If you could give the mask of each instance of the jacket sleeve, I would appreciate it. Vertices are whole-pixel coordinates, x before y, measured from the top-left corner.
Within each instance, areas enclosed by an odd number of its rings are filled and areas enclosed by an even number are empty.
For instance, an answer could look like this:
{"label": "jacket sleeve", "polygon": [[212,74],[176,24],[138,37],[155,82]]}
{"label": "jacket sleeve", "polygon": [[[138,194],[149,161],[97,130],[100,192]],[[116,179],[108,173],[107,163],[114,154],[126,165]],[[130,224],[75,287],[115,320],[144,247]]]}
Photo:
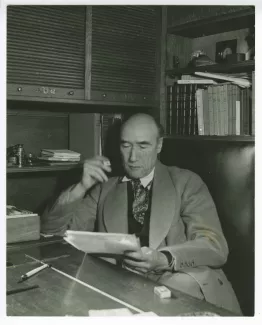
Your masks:
{"label": "jacket sleeve", "polygon": [[84,197],[71,202],[69,202],[70,192],[72,187],[61,193],[55,203],[51,208],[52,209],[47,208],[43,214],[41,220],[41,231],[45,233],[57,235],[64,235],[65,231],[69,229],[72,230],[93,231],[96,219],[97,212],[97,208],[101,189],[100,184],[88,191]]}
{"label": "jacket sleeve", "polygon": [[215,205],[207,187],[198,175],[190,172],[182,192],[181,201],[181,207],[180,214],[185,227],[185,233],[187,241],[178,245],[170,246],[160,249],[163,251],[169,251],[173,257],[172,269],[175,271],[181,270],[184,268],[202,266],[207,266],[215,268],[219,268],[226,262],[228,254],[228,246],[222,230]]}

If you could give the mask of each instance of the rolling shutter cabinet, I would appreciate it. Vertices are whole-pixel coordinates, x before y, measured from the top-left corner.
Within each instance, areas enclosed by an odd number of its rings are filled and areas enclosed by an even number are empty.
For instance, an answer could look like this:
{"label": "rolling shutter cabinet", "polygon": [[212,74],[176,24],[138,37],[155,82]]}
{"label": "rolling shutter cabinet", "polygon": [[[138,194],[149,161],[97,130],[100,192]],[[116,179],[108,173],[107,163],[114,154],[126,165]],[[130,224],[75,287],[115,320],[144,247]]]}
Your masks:
{"label": "rolling shutter cabinet", "polygon": [[13,5],[7,7],[7,95],[16,96],[73,99],[84,99],[85,95],[85,58],[86,6],[17,6]]}
{"label": "rolling shutter cabinet", "polygon": [[158,20],[160,16],[156,7],[142,6],[92,6],[87,8],[87,30],[93,30],[87,37],[87,47],[86,52],[92,54],[87,56],[92,62],[91,67],[88,71],[89,64],[87,63],[86,79],[89,86],[86,90],[86,99],[101,101],[143,104],[156,104],[156,78],[157,76],[156,67]]}

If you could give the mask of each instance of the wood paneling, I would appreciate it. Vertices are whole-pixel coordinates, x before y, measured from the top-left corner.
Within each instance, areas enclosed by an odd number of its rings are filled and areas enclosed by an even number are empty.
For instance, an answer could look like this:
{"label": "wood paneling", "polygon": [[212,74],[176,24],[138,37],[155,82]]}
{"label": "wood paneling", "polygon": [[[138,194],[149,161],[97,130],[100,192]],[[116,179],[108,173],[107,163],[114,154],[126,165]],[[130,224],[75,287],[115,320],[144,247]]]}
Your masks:
{"label": "wood paneling", "polygon": [[172,69],[173,67],[173,56],[177,56],[179,60],[179,67],[181,68],[185,67],[189,63],[192,51],[192,39],[180,36],[174,35],[167,35],[167,60],[166,69]]}
{"label": "wood paneling", "polygon": [[26,116],[17,114],[13,116],[11,111],[7,116],[7,146],[15,145],[19,143],[24,144],[24,148],[27,153],[31,152],[37,156],[42,148],[60,149],[68,149],[68,114],[48,115],[40,115],[32,113]]}

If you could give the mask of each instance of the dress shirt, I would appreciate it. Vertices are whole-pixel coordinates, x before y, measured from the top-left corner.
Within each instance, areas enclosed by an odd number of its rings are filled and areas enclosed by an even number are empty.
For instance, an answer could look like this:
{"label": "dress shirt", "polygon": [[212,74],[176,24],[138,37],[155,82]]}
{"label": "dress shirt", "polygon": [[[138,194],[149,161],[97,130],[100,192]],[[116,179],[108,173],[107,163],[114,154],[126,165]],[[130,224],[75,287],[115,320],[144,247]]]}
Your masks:
{"label": "dress shirt", "polygon": [[[145,189],[151,181],[152,181],[154,177],[154,173],[155,169],[154,167],[153,170],[146,176],[140,179],[141,183],[142,184]],[[126,176],[124,176],[122,180],[122,182],[124,182],[131,181],[129,180],[131,179]],[[150,189],[152,183],[151,182],[149,189]]]}

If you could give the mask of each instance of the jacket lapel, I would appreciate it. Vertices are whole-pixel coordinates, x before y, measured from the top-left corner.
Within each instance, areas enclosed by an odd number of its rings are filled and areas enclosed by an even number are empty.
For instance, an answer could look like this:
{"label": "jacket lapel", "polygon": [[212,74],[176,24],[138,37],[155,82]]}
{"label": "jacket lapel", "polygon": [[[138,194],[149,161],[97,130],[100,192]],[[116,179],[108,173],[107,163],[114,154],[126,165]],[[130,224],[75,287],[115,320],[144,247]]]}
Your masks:
{"label": "jacket lapel", "polygon": [[127,182],[120,182],[122,183],[117,182],[115,186],[108,194],[105,201],[103,211],[104,224],[107,232],[116,233],[128,233],[128,216],[127,193]]}
{"label": "jacket lapel", "polygon": [[149,242],[149,246],[154,249],[157,249],[168,233],[171,225],[174,218],[174,211],[175,197],[176,195],[174,186],[169,174],[167,167],[162,164],[158,161],[156,165],[155,174],[153,184],[152,194],[151,213],[150,219]]}

